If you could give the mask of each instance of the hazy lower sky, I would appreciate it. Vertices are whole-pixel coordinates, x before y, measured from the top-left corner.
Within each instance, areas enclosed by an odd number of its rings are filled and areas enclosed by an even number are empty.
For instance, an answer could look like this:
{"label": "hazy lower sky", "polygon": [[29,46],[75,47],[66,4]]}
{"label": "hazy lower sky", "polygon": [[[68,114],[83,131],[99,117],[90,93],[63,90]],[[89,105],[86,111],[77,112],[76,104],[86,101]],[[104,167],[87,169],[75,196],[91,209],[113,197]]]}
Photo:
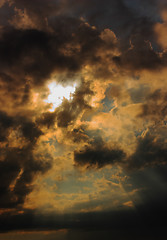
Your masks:
{"label": "hazy lower sky", "polygon": [[0,0],[0,239],[5,240],[65,240],[114,239],[159,240],[164,239],[166,224],[163,217],[167,214],[167,81],[167,2],[162,0]]}

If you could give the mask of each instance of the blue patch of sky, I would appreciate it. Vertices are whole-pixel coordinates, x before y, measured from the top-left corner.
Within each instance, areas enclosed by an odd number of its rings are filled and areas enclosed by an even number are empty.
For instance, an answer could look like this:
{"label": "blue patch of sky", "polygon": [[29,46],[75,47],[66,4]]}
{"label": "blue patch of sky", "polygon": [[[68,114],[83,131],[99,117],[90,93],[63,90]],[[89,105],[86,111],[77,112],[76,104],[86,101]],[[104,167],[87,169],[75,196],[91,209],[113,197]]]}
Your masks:
{"label": "blue patch of sky", "polygon": [[143,129],[139,131],[134,131],[136,137],[138,137],[142,136],[142,135],[146,130],[147,129]]}
{"label": "blue patch of sky", "polygon": [[105,98],[101,100],[101,102],[103,106],[102,110],[100,111],[103,112],[107,112],[105,113],[109,112],[111,112],[109,111],[115,107],[114,102],[114,101],[111,97],[109,93],[112,87],[111,83],[107,89],[106,88],[105,94]]}
{"label": "blue patch of sky", "polygon": [[50,146],[54,146],[55,150],[54,155],[57,156],[62,156],[62,152],[64,151],[64,145],[58,142],[56,138],[57,137],[52,137],[54,138],[50,138],[48,141],[44,141],[44,143],[46,143],[50,145]]}
{"label": "blue patch of sky", "polygon": [[112,178],[113,175],[114,177],[118,170],[116,167],[111,167],[113,168],[104,168],[98,171],[90,170],[85,173],[80,175],[76,174],[76,170],[75,169],[68,174],[64,175],[64,180],[60,181],[56,181],[52,179],[48,178],[44,180],[44,183],[50,187],[55,186],[56,184],[55,191],[58,194],[75,194],[80,193],[82,194],[91,193],[94,188],[94,183],[99,179],[105,178],[107,180],[112,183],[119,183],[119,180],[115,178]]}

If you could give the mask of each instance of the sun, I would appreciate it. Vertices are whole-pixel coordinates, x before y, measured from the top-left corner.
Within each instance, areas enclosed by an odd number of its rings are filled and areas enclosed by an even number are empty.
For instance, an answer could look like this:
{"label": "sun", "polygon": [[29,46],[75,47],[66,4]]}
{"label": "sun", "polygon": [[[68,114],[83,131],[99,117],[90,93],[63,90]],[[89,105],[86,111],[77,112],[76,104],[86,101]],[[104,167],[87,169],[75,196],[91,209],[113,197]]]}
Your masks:
{"label": "sun", "polygon": [[76,84],[71,85],[73,86],[69,86],[63,87],[62,85],[55,83],[57,82],[53,82],[48,85],[48,87],[50,92],[47,98],[46,100],[45,98],[45,102],[48,103],[52,104],[52,108],[49,110],[52,112],[59,106],[60,106],[64,98],[68,99],[66,100],[71,100],[76,89]]}

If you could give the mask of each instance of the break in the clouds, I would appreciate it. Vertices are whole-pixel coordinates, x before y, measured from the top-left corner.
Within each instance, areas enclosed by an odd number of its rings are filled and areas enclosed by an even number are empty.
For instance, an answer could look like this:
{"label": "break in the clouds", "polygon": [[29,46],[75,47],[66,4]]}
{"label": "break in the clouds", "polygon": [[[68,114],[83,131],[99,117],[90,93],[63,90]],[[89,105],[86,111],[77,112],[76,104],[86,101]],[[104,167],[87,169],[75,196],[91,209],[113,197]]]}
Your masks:
{"label": "break in the clouds", "polygon": [[[0,2],[0,223],[0,231],[8,232],[2,236],[10,239],[11,231],[17,231],[17,240],[23,234],[30,234],[30,230],[39,237],[47,232],[46,239],[52,239],[54,233],[59,235],[59,230],[63,231],[62,240],[66,237],[74,239],[79,236],[79,229],[86,232],[88,228],[93,232],[85,236],[88,240],[91,235],[98,236],[96,228],[109,235],[111,229],[117,235],[117,229],[130,229],[129,238],[135,235],[136,231],[131,232],[131,225],[136,229],[144,229],[146,225],[157,228],[166,226],[164,221],[158,221],[167,210],[165,201],[167,197],[166,188],[167,145],[166,141],[167,129],[167,107],[166,103],[167,97],[166,81],[167,67],[167,41],[166,37],[167,23],[167,5],[165,0],[126,0],[112,1],[38,0],[33,1],[17,0],[5,0]],[[58,93],[63,88],[68,90],[68,97],[65,90],[63,95]],[[55,96],[59,96],[59,105],[55,103]]]}

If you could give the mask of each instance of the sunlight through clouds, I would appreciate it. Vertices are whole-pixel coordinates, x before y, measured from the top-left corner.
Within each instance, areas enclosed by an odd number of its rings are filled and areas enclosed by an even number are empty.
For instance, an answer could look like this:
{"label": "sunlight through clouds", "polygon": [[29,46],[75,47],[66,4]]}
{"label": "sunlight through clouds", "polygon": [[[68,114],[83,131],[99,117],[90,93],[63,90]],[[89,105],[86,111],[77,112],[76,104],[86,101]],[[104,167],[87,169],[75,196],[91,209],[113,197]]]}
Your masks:
{"label": "sunlight through clouds", "polygon": [[76,88],[76,84],[75,84],[71,86],[67,86],[63,87],[62,85],[55,83],[57,82],[53,82],[49,84],[48,87],[50,91],[50,92],[47,99],[45,99],[46,104],[47,103],[51,103],[52,104],[52,108],[49,110],[52,112],[62,103],[63,99],[71,100]]}

